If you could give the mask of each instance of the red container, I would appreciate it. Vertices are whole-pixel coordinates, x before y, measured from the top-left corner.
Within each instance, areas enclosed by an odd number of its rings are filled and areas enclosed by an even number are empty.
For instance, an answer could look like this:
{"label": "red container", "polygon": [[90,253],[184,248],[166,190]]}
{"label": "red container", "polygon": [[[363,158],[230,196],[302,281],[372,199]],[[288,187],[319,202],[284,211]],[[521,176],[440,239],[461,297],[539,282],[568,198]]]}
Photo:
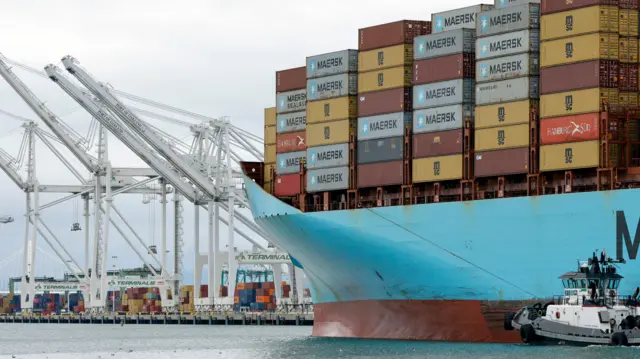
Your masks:
{"label": "red container", "polygon": [[598,87],[609,88],[617,88],[620,69],[620,65],[618,61],[612,60],[597,60],[591,61],[540,69],[540,78],[541,94],[546,94]]}
{"label": "red container", "polygon": [[480,152],[475,153],[475,161],[474,165],[475,177],[479,178],[484,177],[501,176],[517,174],[526,174],[529,170],[529,147],[518,148]]}
{"label": "red container", "polygon": [[375,164],[358,165],[357,174],[358,188],[367,188],[394,185],[402,185],[403,181],[403,161],[392,161],[394,162],[373,163]]}
{"label": "red container", "polygon": [[[547,14],[564,11],[585,7],[597,5],[608,5],[619,6],[619,0],[570,0],[572,1],[564,0],[541,0],[541,14]],[[636,9],[637,7],[637,0],[631,0],[636,2]],[[625,2],[625,0],[620,1]]]}
{"label": "red container", "polygon": [[275,195],[278,197],[283,197],[294,196],[299,194],[301,189],[300,182],[300,173],[286,175],[276,176],[275,191]]}
{"label": "red container", "polygon": [[458,154],[463,152],[462,139],[462,129],[455,129],[444,131],[432,132],[417,134],[413,136],[413,157],[414,159]]}
{"label": "red container", "polygon": [[431,33],[431,23],[428,21],[402,20],[395,22],[359,29],[358,34],[358,51],[364,51],[403,44],[413,44],[413,39],[418,36],[429,34]]}
{"label": "red container", "polygon": [[298,89],[302,89],[306,88],[306,66],[302,66],[304,67],[299,67],[285,70],[277,71],[276,74],[276,93],[284,92]]}
{"label": "red container", "polygon": [[358,95],[358,117],[363,117],[400,112],[411,111],[412,107],[412,88],[408,87],[404,87],[387,90],[371,92]]}
{"label": "red container", "polygon": [[572,142],[595,140],[599,139],[599,113],[591,113],[572,116],[567,116],[543,119],[540,122],[540,134],[541,144],[545,145]]}
{"label": "red container", "polygon": [[475,78],[475,54],[471,53],[461,53],[452,55],[423,60],[415,62],[413,66],[413,84],[416,85],[444,81],[462,78]]}
{"label": "red container", "polygon": [[300,132],[277,134],[276,137],[276,152],[279,153],[302,151],[306,150],[306,131],[300,131]]}
{"label": "red container", "polygon": [[635,9],[637,10],[639,6],[638,1],[639,0],[619,0],[618,2],[619,4],[618,5],[620,9]]}
{"label": "red container", "polygon": [[631,64],[621,63],[619,66],[619,75],[618,86],[620,91],[638,91],[639,73],[639,64]]}

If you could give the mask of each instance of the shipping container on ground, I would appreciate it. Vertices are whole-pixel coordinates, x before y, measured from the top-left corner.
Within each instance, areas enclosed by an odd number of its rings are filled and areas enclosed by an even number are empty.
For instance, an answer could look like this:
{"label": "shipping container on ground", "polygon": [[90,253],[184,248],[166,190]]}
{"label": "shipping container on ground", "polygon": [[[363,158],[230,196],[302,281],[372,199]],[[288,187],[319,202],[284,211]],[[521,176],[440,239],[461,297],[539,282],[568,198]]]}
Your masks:
{"label": "shipping container on ground", "polygon": [[326,100],[314,101],[307,103],[307,109],[306,116],[308,124],[351,118],[356,117],[357,111],[357,96],[349,96],[347,97],[343,97]]}
{"label": "shipping container on ground", "polygon": [[432,33],[437,33],[454,30],[462,28],[476,29],[476,18],[479,13],[493,9],[493,4],[480,4],[471,6],[442,12],[433,14],[431,19],[432,27]]}
{"label": "shipping container on ground", "polygon": [[542,15],[566,11],[576,9],[597,5],[607,5],[618,6],[619,2],[618,0],[574,0],[568,1],[546,0],[541,0],[541,13]]}
{"label": "shipping container on ground", "polygon": [[530,127],[528,123],[524,124],[495,127],[475,130],[474,139],[475,137],[474,146],[476,152],[506,149],[510,148],[525,147],[529,147],[529,135]]}
{"label": "shipping container on ground", "polygon": [[475,53],[475,41],[476,34],[474,29],[463,28],[461,29],[453,30],[435,34],[421,36],[414,38],[414,60],[421,60],[462,53]]}
{"label": "shipping container on ground", "polygon": [[390,137],[402,136],[404,133],[405,126],[411,126],[412,120],[412,116],[410,112],[399,112],[389,114],[358,118],[358,126],[357,136],[358,140],[365,140]]}
{"label": "shipping container on ground", "polygon": [[411,86],[412,76],[412,66],[405,66],[403,67],[397,67],[375,71],[365,72],[360,72],[358,75],[358,94],[361,94],[371,92]]}
{"label": "shipping container on ground", "polygon": [[363,72],[376,71],[394,67],[400,67],[410,65],[413,58],[413,47],[407,43],[393,46],[360,52],[357,72]]}
{"label": "shipping container on ground", "polygon": [[531,30],[524,30],[506,33],[487,37],[479,38],[476,42],[476,59],[480,60],[517,54],[521,53],[536,52],[540,51],[539,29],[533,29]]}
{"label": "shipping container on ground", "polygon": [[358,29],[358,51],[365,51],[374,49],[387,47],[402,44],[412,44],[414,37],[431,33],[431,23],[427,21],[407,20],[393,22],[369,27]]}
{"label": "shipping container on ground", "polygon": [[473,104],[475,97],[475,90],[474,85],[475,81],[472,79],[457,79],[441,82],[414,86],[413,95],[413,106],[414,110],[419,109],[457,104]]}
{"label": "shipping container on ground", "polygon": [[290,152],[303,151],[307,149],[306,142],[306,131],[301,131],[299,132],[285,133],[277,135],[276,149],[276,153],[285,153]]}
{"label": "shipping container on ground", "polygon": [[478,37],[495,35],[499,34],[528,29],[539,29],[540,25],[540,4],[527,3],[522,5],[507,7],[509,8],[497,8],[478,14],[478,20],[476,24],[476,33]]}
{"label": "shipping container on ground", "polygon": [[476,82],[481,83],[489,81],[497,81],[526,76],[539,76],[540,70],[539,53],[524,53],[520,54],[489,59],[476,62]]}
{"label": "shipping container on ground", "polygon": [[540,117],[544,118],[600,112],[602,100],[611,105],[618,105],[619,90],[615,89],[597,88],[587,89],[542,95],[540,99]]}
{"label": "shipping container on ground", "polygon": [[349,164],[349,143],[342,143],[344,144],[339,144],[315,147],[311,147],[307,149],[307,156],[306,165],[308,169],[320,169],[324,168],[345,166]]}
{"label": "shipping container on ground", "polygon": [[600,162],[599,154],[600,140],[589,141],[566,143],[542,146],[540,148],[540,168],[541,172],[566,170],[575,169],[598,167]]}
{"label": "shipping container on ground", "polygon": [[281,175],[295,173],[300,173],[300,161],[306,159],[306,151],[298,151],[296,152],[283,153],[277,155],[276,164],[276,174]]}
{"label": "shipping container on ground", "polygon": [[512,79],[479,84],[476,87],[475,100],[476,106],[480,106],[498,103],[508,102],[529,99],[536,99],[540,97],[539,86],[539,77],[521,77]]}
{"label": "shipping container on ground", "polygon": [[300,89],[276,94],[277,113],[279,114],[291,112],[295,112],[304,111],[306,108],[306,103],[307,99],[306,88]]}
{"label": "shipping container on ground", "polygon": [[411,87],[402,87],[393,89],[371,92],[358,95],[358,104],[357,109],[358,113],[358,117],[362,117],[378,115],[389,113],[408,111],[411,111],[413,98],[412,93],[413,92]]}
{"label": "shipping container on ground", "polygon": [[551,118],[544,119],[540,121],[540,144],[546,145],[573,142],[597,140],[600,134],[599,127],[600,112],[595,113]]}
{"label": "shipping container on ground", "polygon": [[349,166],[343,166],[341,167],[336,167],[312,170],[307,171],[307,192],[311,193],[328,191],[343,190],[348,189],[350,185],[349,182]]}
{"label": "shipping container on ground", "polygon": [[306,62],[307,79],[334,75],[351,72],[357,72],[358,68],[358,51],[351,49],[344,50],[307,57]]}
{"label": "shipping container on ground", "polygon": [[541,95],[574,90],[585,89],[597,87],[606,88],[617,88],[619,85],[620,64],[615,60],[594,60],[590,61],[544,68],[540,70]]}
{"label": "shipping container on ground", "polygon": [[456,129],[452,130],[422,133],[413,135],[413,158],[416,159],[428,157],[434,157],[457,154],[461,154],[463,151],[463,133],[461,129]]}
{"label": "shipping container on ground", "polygon": [[461,179],[463,172],[463,154],[457,154],[453,155],[415,159],[413,160],[412,175],[413,183],[415,184],[429,182],[435,182]]}
{"label": "shipping container on ground", "polygon": [[540,54],[541,68],[547,67],[600,59],[605,60],[618,60],[619,38],[618,34],[602,33],[595,33],[573,37],[542,42],[540,48]]}
{"label": "shipping container on ground", "polygon": [[529,172],[529,159],[530,155],[528,146],[527,147],[514,148],[501,150],[485,151],[476,152],[474,158],[474,173],[476,178],[513,175],[518,174],[524,174]]}
{"label": "shipping container on ground", "polygon": [[413,112],[413,133],[415,134],[429,132],[445,131],[455,129],[462,128],[466,119],[470,118],[473,123],[474,117],[474,106],[470,104],[460,104],[454,105],[417,110]]}
{"label": "shipping container on ground", "polygon": [[357,164],[365,164],[381,162],[398,161],[404,159],[404,136],[380,138],[365,140],[359,140],[357,146]]}
{"label": "shipping container on ground", "polygon": [[307,83],[307,101],[323,100],[340,97],[356,95],[358,87],[358,79],[356,74],[341,74],[323,77],[319,78],[309,79]]}
{"label": "shipping container on ground", "polygon": [[539,100],[524,100],[522,101],[518,101],[475,107],[475,130],[486,128],[501,126],[505,126],[529,123],[531,116],[533,110],[537,111],[539,108]]}
{"label": "shipping container on ground", "polygon": [[280,134],[291,132],[295,132],[304,131],[306,128],[306,111],[302,111],[298,112],[295,112],[283,114],[279,114],[277,117],[277,133]]}
{"label": "shipping container on ground", "polygon": [[285,70],[277,71],[276,74],[276,93],[280,93],[300,89],[304,89],[306,85],[306,67],[305,66]]}
{"label": "shipping container on ground", "polygon": [[413,85],[417,85],[444,81],[461,78],[466,78],[475,79],[475,55],[472,53],[460,53],[424,60],[416,61],[413,66],[413,77],[412,81]]}
{"label": "shipping container on ground", "polygon": [[545,41],[588,34],[601,32],[606,33],[618,33],[618,18],[619,12],[617,6],[605,5],[599,6],[591,6],[542,16],[541,21],[541,40]]}
{"label": "shipping container on ground", "polygon": [[355,128],[357,124],[357,120],[353,119],[344,119],[346,120],[341,120],[318,123],[310,124],[307,127],[307,146],[310,147],[334,144],[345,143],[349,141],[349,137],[351,133],[355,133]]}
{"label": "shipping container on ground", "polygon": [[392,162],[383,162],[370,164],[360,165],[357,166],[357,176],[358,188],[367,188],[387,186],[400,185],[403,183],[403,161],[396,161]]}

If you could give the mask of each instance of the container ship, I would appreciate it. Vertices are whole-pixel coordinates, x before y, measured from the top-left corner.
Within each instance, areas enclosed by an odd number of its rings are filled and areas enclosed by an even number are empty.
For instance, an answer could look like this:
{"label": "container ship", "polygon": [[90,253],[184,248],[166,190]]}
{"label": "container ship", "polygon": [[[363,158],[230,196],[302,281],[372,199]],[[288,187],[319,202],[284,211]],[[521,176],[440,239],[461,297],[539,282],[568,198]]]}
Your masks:
{"label": "container ship", "polygon": [[638,134],[638,1],[604,0],[544,1],[498,0],[493,4],[482,4],[431,15],[431,21],[405,20],[359,29],[358,48],[307,57],[306,66],[276,72],[275,107],[265,109],[265,162],[246,164],[245,179],[245,186],[255,220],[270,236],[271,242],[288,252],[309,279],[315,312],[313,336],[479,342],[519,342],[518,332],[504,330],[505,313],[563,292],[556,276],[573,260],[606,250],[609,256],[629,260],[621,293],[631,294],[640,284],[640,266],[635,262],[640,244],[640,146]]}

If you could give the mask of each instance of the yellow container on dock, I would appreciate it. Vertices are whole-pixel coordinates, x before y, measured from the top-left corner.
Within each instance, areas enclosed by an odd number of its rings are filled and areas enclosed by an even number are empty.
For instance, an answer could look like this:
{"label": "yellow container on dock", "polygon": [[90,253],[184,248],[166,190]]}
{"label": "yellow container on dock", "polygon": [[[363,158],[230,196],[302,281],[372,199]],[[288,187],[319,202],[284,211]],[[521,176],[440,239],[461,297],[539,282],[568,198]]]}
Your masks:
{"label": "yellow container on dock", "polygon": [[603,33],[590,34],[544,42],[540,43],[540,61],[541,67],[547,67],[600,59],[618,60],[619,52],[619,37],[617,34]]}
{"label": "yellow container on dock", "polygon": [[413,159],[413,182],[417,183],[434,182],[450,180],[461,179],[463,170],[463,154],[457,154],[455,155],[434,157],[417,159]]}
{"label": "yellow container on dock", "polygon": [[589,141],[568,143],[549,145],[540,147],[540,171],[556,171],[574,169],[597,167],[599,166],[599,140]]}
{"label": "yellow container on dock", "polygon": [[619,98],[619,93],[617,89],[595,88],[590,89],[580,90],[551,94],[545,95],[541,95],[540,100],[540,118],[546,118],[587,113],[600,112],[602,99],[612,105],[618,104]]}
{"label": "yellow container on dock", "polygon": [[353,96],[348,97],[343,97],[319,101],[308,102],[306,107],[307,115],[307,124],[330,121],[357,117],[357,97]]}
{"label": "yellow container on dock", "polygon": [[529,138],[530,124],[523,124],[488,128],[475,131],[475,151],[485,151],[501,149],[505,149],[529,146]]}
{"label": "yellow container on dock", "polygon": [[400,66],[407,66],[413,63],[413,44],[404,44],[367,51],[359,52],[358,57],[358,72],[365,72]]}
{"label": "yellow container on dock", "polygon": [[540,103],[536,100],[523,100],[525,101],[510,102],[484,106],[475,106],[475,130],[479,129],[500,126],[504,126],[528,123],[530,122],[531,111],[534,109],[538,109]]}
{"label": "yellow container on dock", "polygon": [[[565,37],[574,36],[597,32],[605,32],[618,33],[619,27],[619,21],[618,19],[619,11],[617,6],[603,5],[599,6],[592,6],[540,16],[540,37],[542,41],[546,41]],[[558,0],[549,0],[553,2]]]}
{"label": "yellow container on dock", "polygon": [[376,71],[372,71],[358,74],[358,94],[363,93],[396,88],[403,87],[412,87],[412,66],[405,66],[403,67],[397,67]]}

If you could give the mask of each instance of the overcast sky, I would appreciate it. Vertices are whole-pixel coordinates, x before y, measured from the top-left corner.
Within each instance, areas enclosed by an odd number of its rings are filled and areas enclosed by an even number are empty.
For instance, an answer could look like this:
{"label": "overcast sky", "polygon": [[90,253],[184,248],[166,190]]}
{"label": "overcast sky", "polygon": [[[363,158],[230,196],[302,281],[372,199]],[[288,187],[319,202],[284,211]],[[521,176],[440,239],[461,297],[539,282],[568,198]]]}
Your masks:
{"label": "overcast sky", "polygon": [[[263,109],[274,105],[275,71],[304,65],[306,56],[357,47],[357,28],[405,19],[429,20],[432,13],[477,4],[474,0],[450,0],[446,2],[418,0],[391,1],[367,0],[309,2],[288,0],[265,1],[171,0],[111,0],[107,1],[67,0],[54,2],[45,0],[3,0],[0,27],[0,52],[8,58],[39,69],[50,63],[59,64],[63,56],[71,54],[100,81],[109,83],[116,89],[211,117],[230,116],[234,125],[263,136]],[[19,275],[19,260],[2,269],[2,260],[21,247],[24,233],[24,196],[4,173],[0,173],[0,215],[12,215],[17,221],[0,227],[0,287],[5,277]],[[86,134],[91,117],[50,81],[16,68],[16,73],[50,109],[81,134]],[[82,264],[84,232],[69,232],[70,226],[75,221],[74,204],[70,202],[44,211],[42,215],[53,231]],[[115,202],[146,241],[150,241],[152,206],[142,204],[142,195],[122,195]],[[43,145],[37,147],[37,176],[40,184],[74,184],[78,183]],[[21,123],[0,114],[0,148],[16,156],[22,136]],[[0,109],[36,120],[36,116],[7,84],[0,78]],[[120,236],[111,236],[110,254],[119,256],[116,266],[132,266],[141,264]],[[185,273],[191,274],[193,236],[193,208],[185,202]],[[110,155],[113,166],[145,166],[122,145],[112,138]],[[45,262],[36,267],[39,274],[60,275],[62,267],[39,251],[37,257]],[[189,142],[189,130],[157,121],[152,122]],[[160,206],[155,206],[155,244],[160,244]],[[42,194],[42,202],[46,203],[61,196]],[[53,253],[40,237],[37,242],[43,250]],[[239,247],[249,249],[247,242],[236,236]],[[226,244],[227,234],[222,232],[222,244]],[[37,120],[38,125],[48,130],[42,121]],[[201,234],[206,236],[206,227],[202,225]]]}

